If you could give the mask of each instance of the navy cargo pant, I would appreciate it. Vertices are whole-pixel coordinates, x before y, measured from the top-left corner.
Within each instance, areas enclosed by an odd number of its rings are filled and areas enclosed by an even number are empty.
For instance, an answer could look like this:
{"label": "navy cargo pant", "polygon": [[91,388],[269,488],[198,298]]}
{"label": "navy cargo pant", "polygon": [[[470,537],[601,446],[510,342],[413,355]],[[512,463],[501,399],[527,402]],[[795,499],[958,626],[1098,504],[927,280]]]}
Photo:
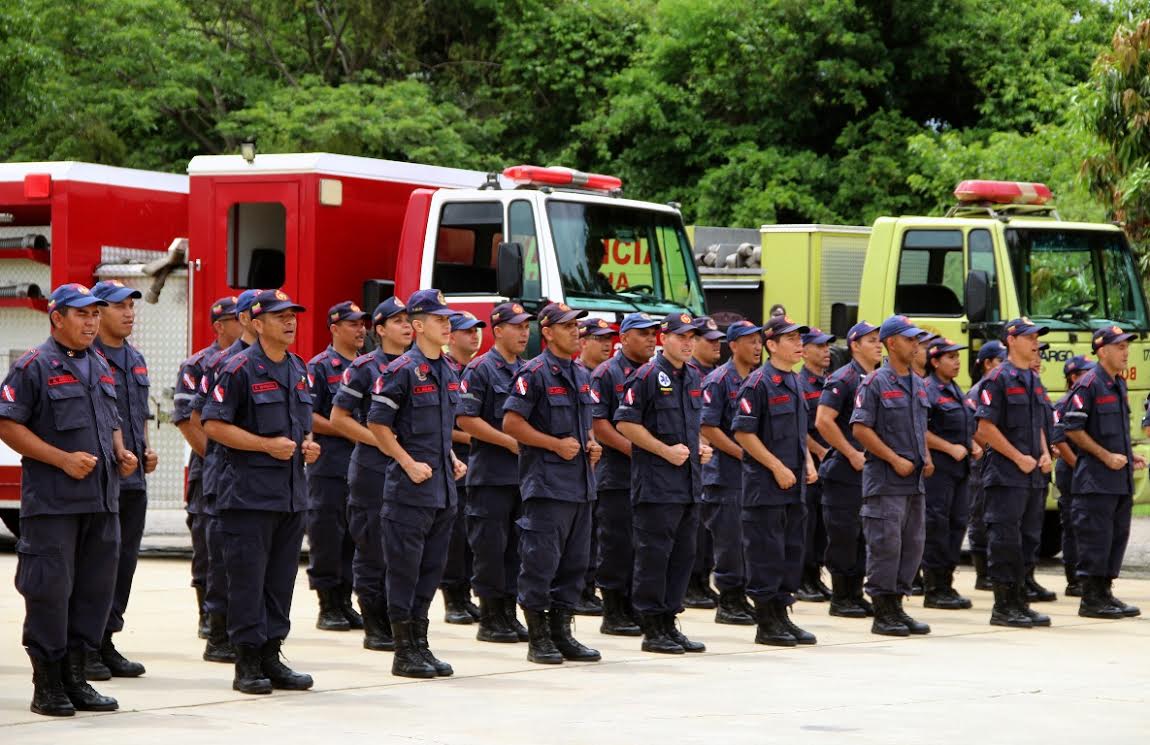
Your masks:
{"label": "navy cargo pant", "polygon": [[544,498],[531,498],[523,501],[522,514],[518,521],[520,568],[517,590],[519,604],[526,610],[540,612],[554,608],[571,610],[580,601],[590,556],[591,517],[593,509],[592,502],[570,502]]}
{"label": "navy cargo pant", "polygon": [[635,610],[642,615],[678,613],[683,610],[683,600],[694,564],[698,525],[698,510],[694,504],[669,504],[642,502],[634,505],[633,521],[635,554],[632,600]]}
{"label": "navy cargo pant", "polygon": [[867,571],[866,592],[873,597],[888,595],[910,596],[914,578],[921,564],[924,547],[925,497],[921,494],[911,495],[891,495],[864,497],[861,514],[866,541],[866,565]]}
{"label": "navy cargo pant", "polygon": [[309,565],[307,570],[310,590],[329,590],[352,584],[352,564],[355,545],[348,531],[347,505],[349,488],[346,479],[328,477],[308,476],[309,496],[305,527],[309,546]]}
{"label": "navy cargo pant", "polygon": [[269,640],[284,640],[290,629],[289,617],[304,532],[304,519],[302,513],[250,510],[222,510],[219,518],[227,576],[228,637],[234,645],[244,644],[259,646]]}
{"label": "navy cargo pant", "polygon": [[926,497],[925,542],[922,563],[924,569],[946,571],[954,569],[959,564],[962,542],[966,531],[970,513],[969,481],[967,477],[936,472],[925,480]]}
{"label": "navy cargo pant", "polygon": [[1055,483],[1059,493],[1057,502],[1060,516],[1062,556],[1063,565],[1076,573],[1078,562],[1078,550],[1073,521],[1073,497],[1071,488],[1073,471],[1064,461],[1060,460],[1056,463],[1055,474]]}
{"label": "navy cargo pant", "polygon": [[1077,576],[1113,579],[1118,577],[1126,549],[1131,528],[1132,495],[1084,494],[1074,496],[1071,508],[1078,545]]}
{"label": "navy cargo pant", "polygon": [[371,605],[386,606],[386,563],[384,555],[381,511],[383,502],[382,497],[386,478],[384,473],[364,468],[353,461],[349,467],[349,483],[348,530],[355,546],[352,564],[352,579],[354,591],[361,602]]}
{"label": "navy cargo pant", "polygon": [[469,491],[464,518],[456,521],[465,525],[473,559],[471,585],[477,596],[484,599],[516,599],[519,568],[519,537],[516,522],[520,515],[520,491],[518,486],[472,486]]}
{"label": "navy cargo pant", "polygon": [[455,506],[444,508],[414,506],[385,500],[381,512],[382,530],[386,571],[386,593],[389,616],[393,623],[427,619],[431,602],[442,580],[457,510]]}
{"label": "navy cargo pant", "polygon": [[187,515],[186,522],[192,542],[191,583],[193,587],[206,589],[208,569],[208,556],[207,533],[208,517],[203,511],[203,491],[201,478],[187,481]]}
{"label": "navy cargo pant", "polygon": [[816,576],[823,565],[827,543],[827,538],[822,509],[822,480],[807,485],[805,498],[806,510],[804,549],[804,568]]}
{"label": "navy cargo pant", "polygon": [[715,567],[714,560],[714,554],[716,539],[706,521],[700,517],[698,524],[696,540],[696,550],[692,575],[702,580],[704,588],[710,584],[710,577]]}
{"label": "navy cargo pant", "polygon": [[24,599],[26,611],[22,641],[31,656],[47,662],[63,659],[69,649],[99,650],[111,607],[119,555],[120,527],[117,515],[112,512],[67,515],[49,515],[21,518],[15,586]]}
{"label": "navy cargo pant", "polygon": [[794,601],[793,595],[801,581],[806,525],[806,506],[802,503],[774,506],[744,507],[741,512],[742,532],[742,543],[746,558],[747,584],[746,595],[757,603],[775,601],[791,605]]}
{"label": "navy cargo pant", "polygon": [[982,479],[982,473],[984,460],[973,461],[970,478],[970,509],[968,534],[970,553],[986,556],[987,552],[986,497],[986,491]]}
{"label": "navy cargo pant", "polygon": [[861,486],[826,479],[823,483],[822,508],[827,537],[825,564],[830,574],[848,577],[860,577],[864,575],[866,564],[866,543],[864,538],[861,514],[862,503]]}
{"label": "navy cargo pant", "polygon": [[1045,502],[1046,487],[1035,488],[986,486],[985,518],[987,533],[988,576],[995,583],[1014,583],[1022,580],[1030,569],[1035,565],[1040,542]]}
{"label": "navy cargo pant", "polygon": [[596,504],[594,508],[597,537],[597,551],[595,556],[596,584],[606,590],[617,591],[629,596],[631,591],[634,556],[632,528],[633,513],[629,489],[603,489],[598,491]]}
{"label": "navy cargo pant", "polygon": [[205,589],[204,611],[213,614],[226,614],[228,606],[228,593],[227,570],[224,552],[225,540],[222,528],[222,521],[212,505],[209,512],[204,514],[208,566]]}
{"label": "navy cargo pant", "polygon": [[468,539],[465,517],[466,505],[470,498],[467,487],[461,481],[457,481],[457,490],[459,501],[459,508],[452,529],[441,585],[445,589],[455,587],[469,588],[471,576],[473,572],[473,554]]}
{"label": "navy cargo pant", "polygon": [[110,633],[120,632],[124,626],[124,615],[128,604],[145,526],[147,502],[146,491],[134,490],[121,490],[119,501],[120,547],[112,606],[108,617],[105,632]]}
{"label": "navy cargo pant", "polygon": [[[701,522],[705,524],[713,541],[713,562],[715,585],[720,592],[745,589],[747,582],[747,575],[744,558],[743,519],[739,490],[707,485],[704,489],[704,501],[700,506]],[[696,546],[697,552],[701,552],[703,548]]]}

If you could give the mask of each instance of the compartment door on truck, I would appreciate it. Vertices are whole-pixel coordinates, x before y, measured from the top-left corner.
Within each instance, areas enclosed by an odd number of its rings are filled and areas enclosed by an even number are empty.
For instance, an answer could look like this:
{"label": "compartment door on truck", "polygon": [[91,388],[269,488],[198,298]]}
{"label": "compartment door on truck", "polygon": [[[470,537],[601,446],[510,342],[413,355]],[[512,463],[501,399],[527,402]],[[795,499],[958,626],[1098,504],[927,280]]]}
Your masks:
{"label": "compartment door on truck", "polygon": [[[281,288],[294,297],[300,297],[300,265],[311,261],[313,257],[300,257],[300,184],[294,180],[239,183],[217,182],[213,191],[212,234],[213,257],[218,256],[220,260],[207,262],[201,269],[202,281],[199,289],[213,297],[230,293],[234,294],[250,288]],[[197,297],[198,302],[209,302],[211,297]]]}

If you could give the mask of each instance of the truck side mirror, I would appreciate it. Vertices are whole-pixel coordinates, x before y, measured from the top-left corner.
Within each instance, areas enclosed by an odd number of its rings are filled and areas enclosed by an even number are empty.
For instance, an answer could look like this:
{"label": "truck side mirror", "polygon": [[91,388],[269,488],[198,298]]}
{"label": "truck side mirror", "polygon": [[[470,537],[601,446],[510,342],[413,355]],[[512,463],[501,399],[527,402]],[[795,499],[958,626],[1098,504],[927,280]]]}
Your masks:
{"label": "truck side mirror", "polygon": [[971,270],[968,274],[965,285],[965,313],[969,323],[984,323],[988,320],[989,298],[990,287],[989,274],[983,270]]}
{"label": "truck side mirror", "polygon": [[517,299],[522,295],[524,262],[523,257],[523,246],[517,242],[504,242],[497,245],[496,274],[497,294],[510,299]]}

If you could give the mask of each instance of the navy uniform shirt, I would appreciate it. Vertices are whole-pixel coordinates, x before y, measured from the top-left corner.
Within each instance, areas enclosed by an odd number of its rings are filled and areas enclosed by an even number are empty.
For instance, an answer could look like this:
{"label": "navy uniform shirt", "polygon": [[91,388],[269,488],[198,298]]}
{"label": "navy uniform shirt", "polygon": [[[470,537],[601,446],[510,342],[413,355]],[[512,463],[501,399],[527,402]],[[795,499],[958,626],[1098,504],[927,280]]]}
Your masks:
{"label": "navy uniform shirt", "polygon": [[[700,381],[702,381],[709,375],[717,369],[716,367],[705,365],[700,362],[693,357],[687,361],[686,365],[694,369]],[[702,410],[700,408],[699,412],[701,417]]]}
{"label": "navy uniform shirt", "polygon": [[[850,424],[850,421],[858,388],[867,373],[853,358],[850,363],[837,370],[827,378],[818,405],[828,407],[836,412],[835,422],[851,445],[858,450],[863,450],[854,437]],[[819,476],[824,479],[836,481],[848,485],[861,485],[861,474],[852,467],[849,460],[833,449],[820,467]]]}
{"label": "navy uniform shirt", "polygon": [[[380,347],[371,352],[357,357],[344,371],[340,386],[333,400],[333,406],[346,410],[360,424],[366,426],[373,395],[381,395],[387,366],[400,356],[385,354]],[[349,494],[349,504],[363,508],[379,508],[382,504],[384,479],[391,459],[376,446],[356,441],[350,459],[359,468],[379,474],[381,484],[376,499],[366,500],[369,490],[356,489]]]}
{"label": "navy uniform shirt", "polygon": [[773,474],[748,453],[744,452],[742,467],[743,490],[742,503],[744,507],[777,506],[802,503],[806,492],[807,411],[798,377],[793,371],[781,371],[768,363],[748,376],[738,393],[738,412],[733,423],[734,430],[753,434],[796,476],[796,483],[789,489],[781,489]]}
{"label": "navy uniform shirt", "polygon": [[[1008,359],[984,378],[979,391],[979,407],[976,414],[977,420],[985,419],[996,425],[1009,442],[1024,455],[1029,455],[1038,460],[1043,456],[1042,438],[1048,425],[1049,411],[1044,390],[1031,371],[1018,369]],[[1026,488],[1042,488],[1049,478],[1037,467],[1029,474],[1022,473],[1013,462],[993,450],[989,450],[984,457],[983,475],[985,486],[1010,486]]]}
{"label": "navy uniform shirt", "polygon": [[[474,359],[464,370],[460,384],[462,403],[461,416],[480,418],[498,431],[502,431],[503,408],[516,376],[525,363],[519,358],[509,364],[494,347]],[[511,486],[519,484],[518,456],[506,448],[472,437],[468,463],[469,469],[465,480],[468,486]]]}
{"label": "navy uniform shirt", "polygon": [[[330,420],[332,406],[345,372],[353,360],[343,357],[330,344],[327,349],[310,360],[307,365],[308,382],[313,401],[313,412]],[[354,443],[343,436],[323,435],[316,434],[315,441],[321,446],[321,454],[315,463],[307,466],[307,475],[346,480]]]}
{"label": "navy uniform shirt", "polygon": [[[219,351],[218,343],[214,341],[211,345],[197,352],[181,363],[175,387],[172,422],[177,425],[192,418],[195,402],[208,359]],[[202,478],[203,458],[193,450],[188,461],[188,481],[195,481]]]}
{"label": "navy uniform shirt", "polygon": [[[198,392],[191,407],[203,417],[203,411],[217,378],[221,373],[228,360],[248,348],[249,344],[238,338],[232,345],[206,358]],[[225,447],[209,438],[205,450],[203,462],[203,493],[210,505],[219,491],[219,481],[224,467],[225,457]]]}
{"label": "navy uniform shirt", "polygon": [[142,354],[126,340],[120,348],[110,347],[97,338],[91,348],[108,362],[117,390],[117,406],[120,416],[122,436],[125,448],[136,455],[139,466],[129,477],[121,477],[121,489],[142,490],[146,488],[146,481],[144,472],[147,422],[150,418],[149,397],[150,385],[147,364]]}
{"label": "navy uniform shirt", "polygon": [[[456,360],[450,353],[444,352],[443,358],[457,379],[461,381],[465,366]],[[470,445],[462,443],[453,442],[452,450],[458,459],[463,463],[468,464],[470,455]],[[456,427],[455,431],[463,431]]]}
{"label": "navy uniform shirt", "polygon": [[965,396],[955,381],[944,384],[938,377],[932,374],[925,379],[927,398],[930,408],[928,416],[928,426],[930,431],[949,443],[961,445],[967,449],[968,456],[961,461],[957,461],[948,454],[937,450],[932,453],[932,459],[937,473],[961,478],[969,472],[969,457],[974,429],[973,411],[965,402]]}
{"label": "navy uniform shirt", "polygon": [[523,499],[544,498],[570,502],[589,502],[595,499],[596,481],[586,450],[592,424],[591,409],[594,397],[586,370],[569,359],[561,359],[548,349],[522,366],[504,405],[504,413],[513,412],[521,416],[536,430],[557,438],[574,437],[582,446],[579,453],[569,461],[550,451],[521,444],[518,462],[519,483]]}
{"label": "navy uniform shirt", "polygon": [[[1075,456],[1079,456],[1079,451],[1076,445],[1066,435],[1066,431],[1063,419],[1067,411],[1067,403],[1070,399],[1071,389],[1066,392],[1054,405],[1054,420],[1055,424],[1050,443],[1052,447],[1059,444],[1066,444]],[[1066,484],[1072,477],[1072,467],[1062,458],[1058,458],[1055,464],[1055,475],[1056,479]],[[1063,496],[1070,497],[1069,493]]]}
{"label": "navy uniform shirt", "polygon": [[825,376],[819,375],[804,367],[798,374],[801,392],[807,412],[808,434],[823,447],[829,447],[822,434],[818,432],[816,425],[817,408],[821,399],[826,380]]}
{"label": "navy uniform shirt", "polygon": [[24,354],[12,367],[0,388],[0,417],[22,424],[48,444],[66,452],[84,451],[98,458],[97,466],[84,479],[74,479],[61,469],[30,457],[22,457],[20,517],[108,512],[118,512],[120,479],[114,458],[113,432],[121,427],[115,381],[108,365],[99,355],[86,350],[74,352],[50,338],[42,344]]}
{"label": "navy uniform shirt", "polygon": [[701,382],[695,369],[688,364],[676,370],[660,351],[650,362],[637,369],[625,388],[623,402],[615,412],[615,421],[641,424],[658,440],[669,445],[684,444],[690,449],[690,456],[681,466],[675,466],[658,455],[637,447],[632,450],[631,490],[633,503],[694,503],[702,492],[702,473],[699,455],[699,431],[702,402]]}
{"label": "navy uniform shirt", "polygon": [[1128,460],[1124,468],[1113,471],[1087,451],[1080,452],[1073,475],[1072,493],[1079,494],[1129,495],[1133,493],[1133,470],[1130,428],[1131,416],[1129,408],[1126,385],[1124,379],[1111,377],[1099,364],[1079,379],[1069,394],[1061,424],[1066,432],[1083,431],[1105,450],[1126,456]]}
{"label": "navy uniform shirt", "polygon": [[[643,365],[624,356],[622,350],[618,350],[613,356],[598,366],[591,375],[591,387],[595,401],[592,406],[592,418],[613,422],[615,413],[622,401],[626,384],[636,369]],[[628,456],[604,444],[602,457],[596,467],[597,484],[599,489],[608,490],[630,490],[631,485],[630,476],[631,462]]]}
{"label": "navy uniform shirt", "polygon": [[452,459],[452,432],[457,411],[460,405],[458,379],[445,359],[429,360],[416,345],[391,363],[383,375],[379,394],[373,394],[368,416],[368,423],[385,425],[391,429],[399,443],[416,462],[426,463],[433,470],[432,477],[416,485],[396,461],[389,462],[384,489],[384,501],[420,507],[447,508],[457,505],[457,492]]}
{"label": "navy uniform shirt", "polygon": [[289,352],[281,362],[271,362],[258,342],[229,359],[216,378],[201,415],[204,422],[217,420],[229,423],[264,438],[287,437],[298,445],[290,460],[279,460],[267,453],[224,448],[223,468],[217,483],[217,509],[241,509],[283,512],[299,512],[307,509],[307,495],[302,446],[306,435],[311,432],[312,398],[307,382],[306,366],[301,358]]}
{"label": "navy uniform shirt", "polygon": [[[706,376],[702,382],[702,396],[701,425],[717,427],[729,436],[733,436],[733,424],[738,408],[738,395],[745,379],[739,375],[733,361],[728,361]],[[702,466],[702,480],[705,487],[702,498],[704,502],[736,504],[740,503],[743,486],[742,463],[716,447],[711,460]]]}
{"label": "navy uniform shirt", "polygon": [[850,421],[852,426],[857,423],[871,428],[884,443],[899,456],[912,462],[916,469],[907,477],[899,476],[891,465],[867,451],[862,481],[864,497],[891,495],[911,495],[925,493],[922,471],[927,459],[926,438],[929,405],[924,380],[911,371],[909,376],[900,376],[885,362],[880,368],[865,378],[856,395],[855,408]]}

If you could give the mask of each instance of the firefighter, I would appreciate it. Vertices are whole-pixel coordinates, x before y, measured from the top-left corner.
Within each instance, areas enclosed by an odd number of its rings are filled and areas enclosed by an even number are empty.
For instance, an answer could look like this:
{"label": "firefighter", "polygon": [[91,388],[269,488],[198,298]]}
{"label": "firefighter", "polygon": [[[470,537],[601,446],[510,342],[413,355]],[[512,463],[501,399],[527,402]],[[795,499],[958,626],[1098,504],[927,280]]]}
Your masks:
{"label": "firefighter", "polygon": [[494,308],[490,317],[495,346],[466,366],[460,385],[462,406],[457,422],[471,437],[471,450],[466,479],[469,499],[465,507],[466,530],[474,558],[472,584],[480,600],[480,618],[476,638],[480,641],[503,643],[527,641],[527,629],[519,623],[516,613],[517,580],[520,566],[516,521],[519,517],[521,501],[518,468],[519,443],[502,430],[503,408],[515,379],[524,363],[521,357],[528,343],[533,316],[517,303],[503,303]]}
{"label": "firefighter", "polygon": [[345,371],[358,355],[366,336],[364,321],[366,314],[353,301],[344,301],[331,306],[326,317],[332,341],[325,350],[312,358],[307,364],[309,384],[313,400],[312,430],[321,449],[319,459],[307,468],[308,500],[305,528],[309,546],[308,586],[317,593],[320,608],[315,628],[328,631],[344,631],[363,628],[363,619],[351,605],[354,544],[348,529],[348,469],[354,443],[331,425],[332,403]]}
{"label": "firefighter", "polygon": [[101,648],[113,601],[120,544],[119,504],[120,481],[138,468],[138,458],[123,442],[114,379],[108,363],[90,349],[97,337],[101,311],[108,304],[81,284],[66,284],[54,289],[48,302],[51,338],[18,358],[0,387],[0,440],[22,456],[20,534],[15,584],[26,603],[22,642],[32,662],[34,690],[30,711],[47,716],[72,716],[76,710],[111,711],[118,708],[117,700],[98,694],[84,679],[87,653]]}
{"label": "firefighter", "polygon": [[1069,396],[1061,422],[1067,437],[1079,450],[1071,487],[1074,530],[1078,550],[1077,576],[1083,589],[1078,615],[1091,618],[1113,619],[1140,615],[1139,609],[1113,596],[1112,583],[1120,571],[1131,528],[1133,470],[1147,467],[1145,459],[1133,453],[1130,432],[1130,414],[1126,382],[1120,374],[1128,369],[1129,341],[1137,335],[1113,326],[1095,330],[1092,339],[1092,348],[1099,361],[1078,381]]}
{"label": "firefighter", "polygon": [[294,672],[280,660],[282,646],[290,629],[290,610],[304,529],[304,514],[308,504],[304,466],[316,462],[321,447],[311,439],[312,403],[304,361],[288,351],[295,339],[297,313],[305,311],[280,290],[260,290],[253,298],[249,311],[256,342],[227,361],[216,378],[202,414],[206,434],[224,447],[224,468],[220,475],[217,501],[227,577],[228,634],[236,655],[233,689],[248,694],[268,694],[274,689],[305,690],[314,685],[310,675]]}
{"label": "firefighter", "polygon": [[216,353],[231,345],[239,335],[240,329],[235,310],[237,297],[225,296],[215,301],[210,307],[210,319],[217,338],[209,346],[197,352],[181,363],[174,391],[173,424],[179,429],[191,451],[187,467],[186,496],[187,522],[192,542],[192,585],[195,591],[199,617],[197,634],[201,639],[208,639],[210,630],[210,623],[205,601],[209,567],[209,554],[207,540],[208,517],[203,502],[203,460],[207,442],[193,405],[208,359]]}
{"label": "firefighter", "polygon": [[924,480],[935,471],[927,444],[927,414],[929,406],[925,385],[912,366],[922,334],[905,316],[895,315],[884,321],[878,333],[887,353],[887,363],[864,379],[858,390],[851,420],[854,435],[867,452],[863,471],[862,514],[867,553],[867,592],[875,605],[872,633],[893,636],[929,634],[930,626],[912,618],[902,609],[903,598],[911,593],[911,586],[923,556],[925,505]]}
{"label": "firefighter", "polygon": [[743,449],[733,438],[732,424],[738,412],[737,395],[743,383],[759,363],[762,355],[762,328],[745,319],[729,324],[726,333],[732,357],[703,379],[703,404],[701,416],[701,433],[716,451],[702,470],[703,489],[701,509],[702,517],[714,539],[714,574],[719,593],[715,617],[716,624],[754,625],[755,621],[746,597],[747,581],[744,557],[741,519],[743,487],[742,461]]}
{"label": "firefighter", "polygon": [[1058,455],[1054,470],[1056,486],[1058,490],[1058,505],[1062,537],[1062,556],[1067,583],[1065,594],[1069,597],[1082,597],[1081,585],[1076,574],[1078,555],[1072,520],[1072,478],[1078,455],[1077,448],[1066,437],[1065,427],[1060,424],[1066,412],[1066,403],[1075,383],[1095,364],[1082,355],[1078,355],[1064,362],[1063,372],[1066,383],[1066,392],[1055,404],[1056,425],[1053,434],[1052,443]]}
{"label": "firefighter", "polygon": [[598,553],[593,558],[596,571],[596,582],[603,595],[604,615],[599,632],[609,635],[638,636],[642,633],[634,618],[631,600],[633,564],[632,506],[630,494],[631,442],[620,434],[613,422],[615,413],[621,403],[625,385],[635,371],[649,360],[655,351],[659,321],[644,313],[633,313],[624,317],[620,325],[620,349],[608,360],[595,369],[591,377],[593,429],[597,440],[603,446],[603,456],[596,468],[597,496],[595,511]]}
{"label": "firefighter", "polygon": [[[799,377],[808,417],[808,448],[817,470],[829,453],[829,447],[816,426],[817,409],[831,361],[831,346],[838,338],[812,326],[808,333],[802,335],[804,365]],[[822,581],[821,573],[827,541],[821,506],[822,496],[821,480],[817,480],[806,487],[806,535],[804,545],[804,568],[802,581],[795,595],[797,600],[808,602],[825,602],[831,598],[831,591]]]}
{"label": "firefighter", "polygon": [[458,379],[441,352],[451,336],[451,311],[439,290],[427,289],[414,292],[407,302],[407,313],[415,334],[415,345],[387,367],[379,394],[373,393],[367,421],[380,449],[390,457],[381,512],[388,609],[395,645],[392,674],[403,677],[424,678],[453,675],[453,667],[433,654],[428,644],[428,612],[436,589],[442,579],[458,503],[456,483],[468,470],[452,453],[452,432],[460,403]]}
{"label": "firefighter", "polygon": [[1039,337],[1047,333],[1047,329],[1022,316],[1006,324],[1007,359],[989,375],[979,390],[978,438],[989,450],[984,456],[985,520],[987,532],[988,573],[993,585],[995,598],[990,624],[1026,628],[1051,625],[1050,617],[1030,609],[1025,584],[1027,575],[1036,562],[1042,527],[1047,475],[1053,468],[1046,438],[1047,412],[1046,398],[1040,382],[1030,369],[1038,353]]}
{"label": "firefighter", "polygon": [[632,601],[643,631],[642,651],[672,654],[705,652],[705,645],[688,639],[676,626],[694,561],[698,514],[695,505],[701,494],[701,468],[711,457],[711,447],[700,443],[702,391],[697,371],[689,364],[698,328],[687,313],[670,313],[660,324],[663,351],[636,371],[626,386],[623,402],[614,415],[620,433],[632,442],[631,491],[635,545]]}
{"label": "firefighter", "polygon": [[602,452],[592,433],[591,406],[594,401],[587,372],[571,360],[579,346],[577,320],[587,314],[555,301],[540,310],[539,323],[547,347],[544,352],[522,367],[504,404],[503,431],[519,443],[519,482],[523,499],[519,548],[521,566],[517,588],[519,604],[524,608],[529,636],[528,660],[540,664],[558,664],[564,661],[599,661],[601,653],[582,644],[572,634],[573,609],[580,599],[589,560],[591,517],[595,495],[594,467]]}
{"label": "firefighter", "polygon": [[[712,609],[717,607],[719,596],[711,586],[711,577],[715,567],[715,539],[705,520],[700,517],[696,543],[695,560],[683,603],[686,608]],[[717,368],[721,359],[721,346],[726,336],[712,317],[700,316],[695,319],[697,334],[691,358],[687,364],[694,368],[701,381]],[[702,500],[702,492],[698,498]]]}
{"label": "firefighter", "polygon": [[356,443],[351,455],[348,471],[348,528],[355,545],[352,567],[353,583],[364,622],[364,648],[371,651],[393,651],[394,645],[386,599],[386,565],[383,552],[381,512],[387,470],[391,459],[379,449],[376,439],[366,424],[372,396],[381,392],[387,366],[402,355],[410,345],[413,334],[404,303],[395,297],[389,297],[377,305],[372,314],[372,325],[378,344],[374,351],[357,357],[345,371],[333,403],[331,420],[334,427]]}
{"label": "firefighter", "polygon": [[[974,586],[976,590],[990,591],[992,587],[986,571],[986,558],[985,492],[983,476],[986,459],[986,444],[978,437],[977,424],[973,440],[982,447],[982,457],[975,456],[972,466],[970,487],[971,491],[971,510],[968,522],[968,540],[972,564],[976,574]],[[971,413],[977,412],[981,388],[993,370],[1006,360],[1006,349],[1000,341],[991,340],[984,343],[979,350],[976,358],[977,378],[965,395],[964,402]]]}

